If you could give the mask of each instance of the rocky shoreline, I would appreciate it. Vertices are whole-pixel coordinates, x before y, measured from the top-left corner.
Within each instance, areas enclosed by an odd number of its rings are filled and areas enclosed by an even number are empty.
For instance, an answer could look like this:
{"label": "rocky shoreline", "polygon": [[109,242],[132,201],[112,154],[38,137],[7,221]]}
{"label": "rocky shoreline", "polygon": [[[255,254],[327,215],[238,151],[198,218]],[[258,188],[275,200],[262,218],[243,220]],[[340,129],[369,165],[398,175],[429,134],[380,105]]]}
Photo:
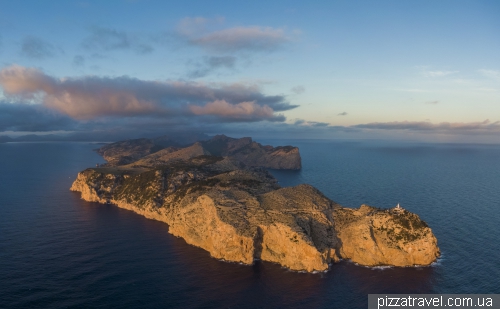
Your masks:
{"label": "rocky shoreline", "polygon": [[246,165],[233,156],[214,156],[205,148],[206,153],[184,151],[185,156],[162,161],[157,158],[152,161],[144,160],[140,163],[88,169],[79,173],[71,188],[72,191],[80,192],[82,199],[90,202],[109,203],[135,212],[148,218],[166,222],[169,226],[169,233],[184,239],[187,243],[207,250],[214,258],[251,265],[256,259],[277,263],[291,270],[312,272],[328,270],[329,264],[345,259],[367,266],[393,265],[398,266],[428,265],[434,262],[440,254],[436,239],[431,230],[418,216],[403,209],[381,209],[364,205],[357,209],[346,208],[330,200],[314,187],[305,184],[288,188],[281,188],[275,179],[265,169]]}

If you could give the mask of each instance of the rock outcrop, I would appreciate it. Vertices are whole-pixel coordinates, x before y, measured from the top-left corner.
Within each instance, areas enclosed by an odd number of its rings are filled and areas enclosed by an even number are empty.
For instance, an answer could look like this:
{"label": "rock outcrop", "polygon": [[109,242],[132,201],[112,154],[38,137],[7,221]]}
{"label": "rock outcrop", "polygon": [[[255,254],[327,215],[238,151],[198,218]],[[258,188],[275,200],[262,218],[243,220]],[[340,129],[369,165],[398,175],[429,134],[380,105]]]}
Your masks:
{"label": "rock outcrop", "polygon": [[246,137],[238,139],[228,137],[224,135],[217,135],[211,139],[189,145],[182,145],[165,137],[153,139],[138,139],[122,141],[105,145],[97,150],[104,158],[108,162],[107,166],[119,166],[132,164],[150,167],[165,163],[172,160],[185,160],[197,155],[213,155],[234,158],[248,166],[255,167],[261,167],[275,169],[290,169],[297,170],[301,168],[301,159],[298,147],[288,146],[273,147],[268,145],[264,146],[253,141],[250,137]]}
{"label": "rock outcrop", "polygon": [[114,166],[122,165],[131,163],[141,158],[157,151],[161,150],[163,147],[155,144],[152,140],[144,138],[136,139],[121,141],[105,145],[98,149],[97,148],[97,153],[101,155],[107,161],[109,165]]}
{"label": "rock outcrop", "polygon": [[296,170],[301,169],[301,159],[298,147],[286,146],[273,147],[268,145],[264,146],[255,142],[249,137],[237,139],[228,137],[224,135],[217,135],[209,140],[201,143],[212,155],[221,156],[226,156],[234,158],[242,162],[247,166],[260,167],[275,169],[289,169]]}
{"label": "rock outcrop", "polygon": [[99,168],[91,168],[79,173],[70,190],[80,192],[83,199],[90,202],[111,203],[153,219],[165,222],[169,225],[169,232],[184,239],[188,243],[207,250],[213,257],[224,260],[251,264],[257,259],[276,263],[293,270],[310,272],[327,270],[330,263],[346,258],[363,265],[394,265],[398,266],[429,265],[440,255],[436,240],[430,228],[414,214],[404,211],[383,210],[366,206],[356,209],[345,208],[332,201],[310,185],[301,185],[290,188],[280,188],[275,179],[264,169],[247,167],[233,158],[202,155],[185,160],[167,160],[164,165],[159,165],[149,168],[128,166]]}
{"label": "rock outcrop", "polygon": [[337,235],[343,245],[339,247],[341,256],[359,264],[368,266],[387,265],[401,266],[416,265],[428,265],[435,261],[440,254],[436,239],[428,225],[415,214],[405,210],[389,209],[382,209],[363,205],[358,209],[345,208],[337,210],[334,215],[336,226]]}
{"label": "rock outcrop", "polygon": [[209,138],[205,134],[189,133],[178,133],[171,135],[166,135],[150,139],[146,138],[132,139],[110,143],[96,150],[108,162],[106,166],[117,166],[129,164],[138,160],[148,155],[169,147],[173,147],[180,148],[188,146],[199,140],[203,140]]}
{"label": "rock outcrop", "polygon": [[197,156],[210,155],[210,154],[198,141],[196,143],[188,147],[183,148],[171,147],[166,148],[144,157],[128,165],[134,167],[138,166],[147,167],[153,167],[163,165],[171,161],[182,160],[187,160]]}

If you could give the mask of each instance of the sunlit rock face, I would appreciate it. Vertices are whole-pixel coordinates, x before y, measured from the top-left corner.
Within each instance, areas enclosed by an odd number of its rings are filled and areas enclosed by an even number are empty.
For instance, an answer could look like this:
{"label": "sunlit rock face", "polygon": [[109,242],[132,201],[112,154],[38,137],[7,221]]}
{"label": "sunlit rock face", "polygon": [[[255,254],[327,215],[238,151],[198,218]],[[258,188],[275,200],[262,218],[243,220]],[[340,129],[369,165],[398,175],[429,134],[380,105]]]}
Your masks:
{"label": "sunlit rock face", "polygon": [[356,263],[367,266],[390,265],[399,266],[428,265],[435,261],[440,254],[436,238],[427,224],[416,215],[405,210],[379,209],[365,205],[363,205],[358,209],[339,208],[334,214],[334,219],[338,237],[342,244],[339,251],[341,256]]}
{"label": "sunlit rock face", "polygon": [[[313,272],[328,270],[329,264],[345,258],[366,266],[383,265],[407,266],[431,264],[439,255],[437,242],[430,228],[416,215],[403,210],[383,210],[363,205],[358,209],[345,208],[330,200],[314,187],[306,184],[288,188],[280,188],[275,179],[264,169],[249,167],[234,158],[201,155],[175,160],[167,160],[162,164],[147,166],[142,164],[88,169],[79,173],[70,190],[81,192],[82,199],[93,202],[110,203],[168,224],[170,233],[184,239],[187,243],[205,249],[215,258],[247,264],[251,264],[257,259],[277,263],[292,270]],[[200,144],[197,149],[208,150]]]}

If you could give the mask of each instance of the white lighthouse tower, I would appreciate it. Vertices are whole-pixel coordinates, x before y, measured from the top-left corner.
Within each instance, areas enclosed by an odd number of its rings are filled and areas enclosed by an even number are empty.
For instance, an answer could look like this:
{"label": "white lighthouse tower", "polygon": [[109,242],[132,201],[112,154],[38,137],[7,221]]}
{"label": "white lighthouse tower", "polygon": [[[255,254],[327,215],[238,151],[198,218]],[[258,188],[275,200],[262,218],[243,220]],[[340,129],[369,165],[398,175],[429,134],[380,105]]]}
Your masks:
{"label": "white lighthouse tower", "polygon": [[399,213],[403,212],[405,210],[400,206],[399,202],[395,208],[394,206],[394,212]]}

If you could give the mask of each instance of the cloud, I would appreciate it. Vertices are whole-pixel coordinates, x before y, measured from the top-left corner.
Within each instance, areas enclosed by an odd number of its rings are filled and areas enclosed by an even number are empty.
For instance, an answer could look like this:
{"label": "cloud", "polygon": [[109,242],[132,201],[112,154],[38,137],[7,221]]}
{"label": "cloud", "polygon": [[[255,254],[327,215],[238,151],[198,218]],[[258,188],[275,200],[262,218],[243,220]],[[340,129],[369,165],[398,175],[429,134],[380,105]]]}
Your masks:
{"label": "cloud", "polygon": [[97,60],[101,60],[109,58],[105,55],[98,53],[92,53],[89,57],[90,59]]}
{"label": "cloud", "polygon": [[494,79],[499,80],[500,80],[500,71],[492,70],[491,70],[482,69],[477,71],[483,75],[483,76]]}
{"label": "cloud", "polygon": [[56,52],[56,48],[51,44],[39,38],[32,36],[27,36],[22,40],[21,44],[21,48],[20,52],[22,56],[39,60],[55,56]]}
{"label": "cloud", "polygon": [[213,32],[196,38],[192,38],[191,41],[195,44],[211,49],[221,51],[255,50],[253,51],[264,50],[274,50],[280,47],[288,41],[282,29],[276,29],[269,27],[241,27],[231,28]]}
{"label": "cloud", "polygon": [[236,57],[232,56],[224,56],[220,57],[211,57],[207,58],[207,63],[210,67],[215,68],[223,67],[228,68],[233,68],[236,60]]}
{"label": "cloud", "polygon": [[497,92],[500,90],[493,88],[484,87],[481,87],[474,89],[481,92],[485,92],[489,93],[493,92]]}
{"label": "cloud", "polygon": [[178,34],[189,43],[212,51],[221,52],[252,51],[272,51],[282,47],[291,40],[285,33],[284,29],[258,26],[238,27],[229,28],[218,30],[208,30],[209,26],[215,23],[220,25],[224,20],[220,18],[214,21],[199,17],[197,18],[186,18],[180,21],[177,27]]}
{"label": "cloud", "polygon": [[459,73],[459,71],[439,70],[432,70],[428,69],[431,67],[427,66],[416,66],[417,69],[420,70],[421,74],[425,76],[426,77],[437,78],[455,74]]}
{"label": "cloud", "polygon": [[78,66],[84,66],[85,62],[85,58],[84,57],[80,55],[76,55],[75,57],[74,55],[73,61],[73,65]]}
{"label": "cloud", "polygon": [[4,94],[10,96],[19,96],[25,99],[32,99],[36,93],[40,92],[50,93],[55,91],[56,80],[46,75],[38,69],[22,67],[22,66],[13,65],[9,67],[5,68],[0,71],[0,83],[4,90]]}
{"label": "cloud", "polygon": [[307,121],[303,119],[296,119],[293,123],[293,125],[297,126],[308,127],[327,127],[331,124],[325,122]]}
{"label": "cloud", "polygon": [[397,89],[397,90],[406,92],[419,93],[423,93],[430,92],[429,90],[417,89]]}
{"label": "cloud", "polygon": [[223,69],[233,69],[235,65],[236,61],[236,57],[232,56],[214,56],[210,57],[205,57],[202,63],[196,63],[193,65],[197,68],[188,73],[188,77],[193,78],[198,78],[206,76],[218,70]]}
{"label": "cloud", "polygon": [[436,100],[433,101],[428,101],[424,103],[432,105],[436,105],[440,102]]}
{"label": "cloud", "polygon": [[349,114],[347,112],[343,112],[336,115],[339,116],[345,116]]}
{"label": "cloud", "polygon": [[442,77],[450,75],[459,73],[459,71],[425,71],[424,74],[425,76],[430,77]]}
{"label": "cloud", "polygon": [[284,121],[284,117],[281,115],[274,115],[273,109],[266,105],[261,106],[253,102],[243,102],[235,104],[231,104],[224,100],[215,100],[217,101],[210,102],[203,106],[193,105],[189,106],[189,109],[196,115],[216,115],[220,117],[231,119],[236,121],[240,120],[251,121],[258,121],[264,119],[271,120]]}
{"label": "cloud", "polygon": [[49,76],[36,69],[14,65],[0,70],[0,84],[3,88],[5,96],[15,101],[30,100],[42,104],[47,108],[69,116],[74,119],[87,121],[104,117],[117,117],[138,118],[142,117],[157,118],[171,118],[182,117],[191,119],[198,116],[206,115],[217,116],[223,121],[257,121],[261,120],[284,121],[284,117],[273,113],[292,109],[298,106],[287,103],[284,96],[269,96],[262,93],[258,86],[241,84],[220,84],[211,86],[201,83],[178,81],[145,81],[125,76],[112,78],[108,77],[86,76],[78,78],[64,78],[60,79]]}
{"label": "cloud", "polygon": [[215,19],[210,19],[202,17],[187,17],[180,20],[176,28],[177,32],[183,36],[188,37],[194,36],[200,33],[205,32],[208,26],[224,24],[225,18],[221,17],[213,18]]}
{"label": "cloud", "polygon": [[39,105],[25,104],[13,104],[0,101],[0,132],[5,131],[45,132],[47,131],[66,130],[74,130],[77,126],[77,122],[67,116]]}
{"label": "cloud", "polygon": [[120,50],[132,50],[138,54],[144,54],[151,53],[154,49],[152,45],[142,38],[125,32],[110,28],[100,27],[92,27],[90,30],[90,34],[82,43],[83,47],[89,50],[105,51]]}
{"label": "cloud", "polygon": [[455,122],[457,123],[444,122],[436,124],[429,122],[411,122],[407,121],[397,122],[398,121],[381,123],[377,122],[373,123],[355,125],[351,127],[366,129],[387,130],[398,130],[428,132],[455,134],[495,134],[500,133],[500,121],[492,122],[485,120],[481,122]]}
{"label": "cloud", "polygon": [[300,94],[304,92],[305,92],[305,88],[304,87],[299,85],[300,86],[295,86],[291,88],[291,91],[296,94]]}

